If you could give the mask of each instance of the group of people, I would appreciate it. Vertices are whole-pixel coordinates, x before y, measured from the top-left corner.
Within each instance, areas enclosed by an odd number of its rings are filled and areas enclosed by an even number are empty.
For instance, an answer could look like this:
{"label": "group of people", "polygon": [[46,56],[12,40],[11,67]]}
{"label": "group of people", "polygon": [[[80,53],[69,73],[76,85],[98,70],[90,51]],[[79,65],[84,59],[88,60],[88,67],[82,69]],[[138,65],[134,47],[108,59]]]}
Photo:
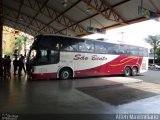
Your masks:
{"label": "group of people", "polygon": [[[25,57],[21,54],[19,58],[19,60],[17,56],[15,56],[15,59],[13,61],[14,75],[17,75],[17,73],[20,77],[22,74],[22,68],[24,71],[24,73],[26,73],[25,64]],[[3,73],[5,77],[6,75],[11,78],[11,60],[10,56],[5,55],[2,61],[3,65]]]}

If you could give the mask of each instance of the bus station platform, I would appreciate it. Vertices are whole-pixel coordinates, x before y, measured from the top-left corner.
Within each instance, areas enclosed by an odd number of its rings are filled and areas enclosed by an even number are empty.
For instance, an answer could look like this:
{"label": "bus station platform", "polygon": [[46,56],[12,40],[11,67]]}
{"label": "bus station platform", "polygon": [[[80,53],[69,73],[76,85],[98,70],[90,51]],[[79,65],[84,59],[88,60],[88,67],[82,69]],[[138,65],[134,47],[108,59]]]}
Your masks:
{"label": "bus station platform", "polygon": [[144,82],[143,80],[127,77],[120,77],[116,76],[106,77],[82,78],[80,78],[69,80],[51,80],[29,81],[27,80],[25,75],[20,77],[16,76],[12,76],[12,80],[0,80],[0,113],[17,114],[27,115],[29,116],[34,114],[38,116],[40,114],[49,114],[75,115],[79,114],[87,115],[91,114],[95,115],[118,114],[159,114],[160,108],[159,109],[160,103],[160,85],[157,84]]}
{"label": "bus station platform", "polygon": [[[120,85],[134,83],[144,82],[143,81],[143,80],[133,78],[125,77],[113,76],[111,77],[102,77],[98,78],[100,77],[91,78],[87,79],[88,80],[81,78],[83,79],[77,80],[76,79],[76,83],[75,87],[85,87],[100,86],[105,86]],[[84,82],[80,81],[82,80],[86,81]]]}

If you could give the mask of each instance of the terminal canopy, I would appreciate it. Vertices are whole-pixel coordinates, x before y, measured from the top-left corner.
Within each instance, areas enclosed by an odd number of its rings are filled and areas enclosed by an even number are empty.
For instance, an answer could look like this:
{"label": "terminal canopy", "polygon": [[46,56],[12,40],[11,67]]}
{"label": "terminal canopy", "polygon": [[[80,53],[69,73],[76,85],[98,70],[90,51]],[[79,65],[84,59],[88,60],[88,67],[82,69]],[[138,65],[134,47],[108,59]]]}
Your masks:
{"label": "terminal canopy", "polygon": [[58,34],[72,36],[81,36],[90,34],[98,32],[102,33],[109,29],[126,25],[150,19],[156,19],[156,21],[159,16],[160,7],[160,1],[156,0],[0,0],[2,4],[3,10],[2,17],[4,25],[14,28],[29,34],[35,36],[39,34]]}

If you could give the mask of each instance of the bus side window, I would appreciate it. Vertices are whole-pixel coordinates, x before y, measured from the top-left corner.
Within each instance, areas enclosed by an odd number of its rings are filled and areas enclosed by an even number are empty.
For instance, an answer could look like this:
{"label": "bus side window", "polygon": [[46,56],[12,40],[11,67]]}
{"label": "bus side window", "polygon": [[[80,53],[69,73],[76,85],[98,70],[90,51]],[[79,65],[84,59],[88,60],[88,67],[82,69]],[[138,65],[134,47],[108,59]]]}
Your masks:
{"label": "bus side window", "polygon": [[74,51],[78,51],[78,41],[74,39],[72,39],[70,40],[69,38],[65,38],[68,40],[62,40],[61,43],[61,50],[64,51],[68,51],[73,52]]}
{"label": "bus side window", "polygon": [[58,63],[59,61],[59,51],[51,50],[51,63],[54,64]]}
{"label": "bus side window", "polygon": [[90,41],[86,41],[85,48],[86,46],[86,52],[92,52],[93,54],[94,50],[94,42]]}
{"label": "bus side window", "polygon": [[95,52],[98,53],[102,53],[100,54],[104,53],[107,53],[106,47],[104,43],[99,43],[95,44]]}
{"label": "bus side window", "polygon": [[39,64],[42,64],[40,65],[45,64],[49,62],[49,51],[47,50],[41,50],[40,49],[39,54],[38,58],[39,56],[38,60]]}
{"label": "bus side window", "polygon": [[79,42],[79,51],[84,52],[88,51],[87,50],[84,40],[83,42]]}

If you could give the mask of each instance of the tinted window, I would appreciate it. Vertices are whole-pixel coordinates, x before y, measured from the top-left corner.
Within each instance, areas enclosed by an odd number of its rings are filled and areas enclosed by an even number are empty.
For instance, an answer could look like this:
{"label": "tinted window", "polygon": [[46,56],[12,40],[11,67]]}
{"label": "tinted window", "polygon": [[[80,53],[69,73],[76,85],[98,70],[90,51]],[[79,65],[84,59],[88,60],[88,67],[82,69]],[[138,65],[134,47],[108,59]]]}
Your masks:
{"label": "tinted window", "polygon": [[94,42],[89,40],[86,40],[85,43],[85,48],[86,52],[94,52]]}
{"label": "tinted window", "polygon": [[45,64],[49,62],[49,50],[39,50],[38,54],[37,58],[38,56],[38,62],[40,65]]}
{"label": "tinted window", "polygon": [[104,49],[106,48],[104,44],[105,43],[100,42],[96,42],[95,47],[95,52],[98,53],[105,53],[106,50]]}
{"label": "tinted window", "polygon": [[61,41],[61,50],[64,51],[78,51],[78,40],[77,40],[73,38],[62,37],[61,39],[60,37]]}
{"label": "tinted window", "polygon": [[83,52],[87,51],[86,48],[85,44],[85,40],[79,40],[79,51]]}
{"label": "tinted window", "polygon": [[119,54],[123,54],[137,56],[143,56],[147,57],[148,55],[148,49],[146,48],[133,46],[127,45],[120,45]]}
{"label": "tinted window", "polygon": [[146,48],[141,48],[143,47],[139,48],[139,56],[149,57],[148,56],[148,49]]}
{"label": "tinted window", "polygon": [[117,54],[119,49],[119,45],[114,44],[110,43],[105,43],[106,51],[106,53],[111,54]]}
{"label": "tinted window", "polygon": [[41,37],[41,38],[39,42],[39,47],[40,49],[44,48],[49,49],[59,50],[59,41],[58,37],[50,36],[45,36]]}
{"label": "tinted window", "polygon": [[130,46],[126,45],[122,45],[120,44],[119,54],[122,54],[131,55],[130,48]]}
{"label": "tinted window", "polygon": [[59,51],[57,51],[51,50],[51,63],[55,64],[59,62]]}
{"label": "tinted window", "polygon": [[94,42],[90,40],[79,40],[79,51],[82,52],[92,52],[93,54],[94,50]]}
{"label": "tinted window", "polygon": [[[59,51],[60,47],[62,51],[66,51],[77,52],[77,51],[84,52],[93,53],[108,54],[123,54],[127,55],[142,56],[148,56],[148,49],[142,47],[138,47],[127,45],[121,44],[105,43],[107,42],[96,41],[80,39],[66,37],[58,36],[41,36],[36,38],[39,39],[39,43],[38,48],[41,49],[49,49],[54,51]],[[51,57],[53,57],[52,55],[55,53],[49,53],[51,54]],[[53,58],[50,59],[55,59]]]}
{"label": "tinted window", "polygon": [[114,46],[116,45],[114,44],[102,42],[96,42],[95,47],[95,51],[96,53],[100,53],[113,54],[118,53],[118,48]]}

